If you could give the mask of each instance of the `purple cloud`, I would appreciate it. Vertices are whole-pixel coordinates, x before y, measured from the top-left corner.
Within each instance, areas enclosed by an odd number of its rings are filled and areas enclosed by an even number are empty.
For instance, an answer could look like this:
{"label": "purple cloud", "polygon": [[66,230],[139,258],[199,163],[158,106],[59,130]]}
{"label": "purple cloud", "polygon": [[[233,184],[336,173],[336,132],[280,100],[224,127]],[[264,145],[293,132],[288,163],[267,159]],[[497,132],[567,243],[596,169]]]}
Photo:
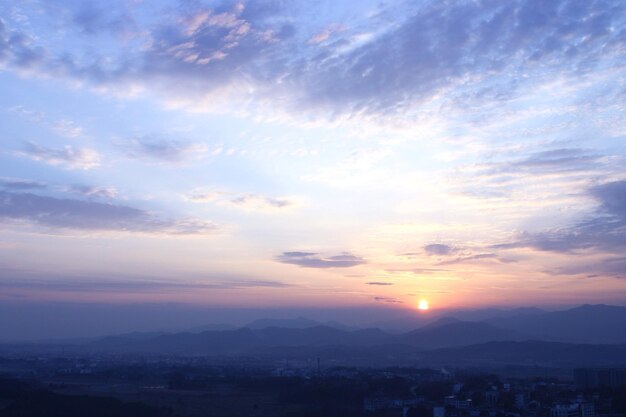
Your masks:
{"label": "purple cloud", "polygon": [[342,253],[342,254],[324,257],[317,253],[311,252],[285,252],[276,258],[281,263],[291,264],[309,268],[345,268],[360,265],[365,263],[365,259],[346,252]]}
{"label": "purple cloud", "polygon": [[214,233],[219,230],[218,226],[212,223],[193,219],[162,219],[146,211],[128,206],[108,204],[92,201],[85,201],[73,199],[62,199],[28,193],[16,193],[4,191],[0,191],[0,219],[26,221],[32,223],[57,229],[69,229],[87,231],[115,231],[172,234],[197,234]]}

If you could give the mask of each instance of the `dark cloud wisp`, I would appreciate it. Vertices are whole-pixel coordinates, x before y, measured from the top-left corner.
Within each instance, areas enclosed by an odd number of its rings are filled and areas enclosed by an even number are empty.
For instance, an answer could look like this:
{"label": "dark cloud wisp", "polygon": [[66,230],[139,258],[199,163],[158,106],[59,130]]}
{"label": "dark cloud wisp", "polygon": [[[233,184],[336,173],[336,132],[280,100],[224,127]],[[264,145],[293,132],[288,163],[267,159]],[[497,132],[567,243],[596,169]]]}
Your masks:
{"label": "dark cloud wisp", "polygon": [[127,206],[108,204],[92,201],[85,201],[73,199],[64,199],[27,193],[16,193],[4,191],[0,191],[0,219],[24,221],[56,229],[69,229],[87,231],[116,231],[173,234],[193,234],[214,233],[220,229],[214,224],[197,220],[182,219],[174,220],[162,219],[146,211]]}
{"label": "dark cloud wisp", "polygon": [[455,249],[453,247],[443,244],[430,244],[423,247],[424,251],[429,255],[437,255],[441,256],[445,255],[449,255],[454,252]]}
{"label": "dark cloud wisp", "polygon": [[200,159],[203,157],[207,150],[206,144],[160,138],[144,137],[132,139],[127,147],[127,155],[133,158],[143,159],[171,163],[177,163]]}
{"label": "dark cloud wisp", "polygon": [[16,178],[0,177],[0,187],[10,190],[17,191],[31,190],[40,189],[44,189],[48,187],[48,185],[44,183],[39,182],[30,180]]}
{"label": "dark cloud wisp", "polygon": [[494,248],[503,248],[530,247],[542,251],[565,252],[587,249],[592,249],[613,252],[622,252],[626,247],[626,180],[620,180],[591,187],[588,192],[599,204],[596,210],[578,223],[571,226],[539,233],[522,232],[514,242],[494,246]]}
{"label": "dark cloud wisp", "polygon": [[311,252],[303,252],[295,251],[293,252],[285,252],[276,258],[278,262],[289,264],[297,265],[301,267],[314,268],[345,268],[360,265],[365,263],[365,259],[346,252],[336,255],[325,257],[317,253]]}

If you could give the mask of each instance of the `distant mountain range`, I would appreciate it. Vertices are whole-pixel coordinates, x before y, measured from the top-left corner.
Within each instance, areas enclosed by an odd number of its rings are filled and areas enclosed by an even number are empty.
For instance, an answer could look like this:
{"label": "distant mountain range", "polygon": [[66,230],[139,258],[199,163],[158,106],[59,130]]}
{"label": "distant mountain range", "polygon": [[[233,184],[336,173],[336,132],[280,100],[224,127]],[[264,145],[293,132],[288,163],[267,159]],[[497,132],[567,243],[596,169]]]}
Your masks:
{"label": "distant mountain range", "polygon": [[485,321],[500,328],[531,335],[538,339],[564,342],[606,344],[626,343],[626,307],[599,305],[584,305],[579,307],[562,311],[548,312],[540,314],[492,318]]}
{"label": "distant mountain range", "polygon": [[522,307],[524,308],[504,309],[498,309],[494,308],[471,310],[447,310],[442,312],[436,311],[421,312],[420,314],[413,314],[403,318],[371,323],[366,327],[376,327],[392,333],[402,333],[426,326],[443,319],[453,319],[478,322],[498,318],[539,315],[546,313],[547,311],[532,307]]}
{"label": "distant mountain range", "polygon": [[[564,311],[549,312],[533,309],[526,309],[500,314],[496,311],[464,315],[460,318],[452,316],[434,318],[415,330],[398,334],[390,333],[377,328],[353,330],[336,323],[322,324],[305,318],[256,320],[244,328],[214,327],[211,331],[197,328],[181,333],[133,333],[109,336],[82,342],[67,342],[63,350],[87,353],[136,354],[231,357],[235,356],[286,357],[355,360],[397,363],[446,364],[514,364],[528,366],[541,366],[626,365],[626,307],[599,305],[585,305]],[[13,345],[13,350],[44,349],[43,344]],[[45,346],[57,351],[61,348],[59,342]],[[483,321],[469,321],[467,317],[484,317]],[[11,345],[0,346],[0,353],[11,349]]]}
{"label": "distant mountain range", "polygon": [[565,311],[524,313],[509,316],[490,318],[485,321],[462,321],[453,317],[444,317],[412,331],[399,334],[391,334],[377,328],[356,330],[347,330],[326,325],[304,318],[289,320],[258,320],[241,329],[149,335],[144,338],[136,334],[107,337],[88,344],[95,349],[120,349],[125,351],[176,354],[230,354],[236,352],[252,352],[256,349],[275,347],[337,345],[356,346],[392,345],[408,345],[420,350],[458,347],[492,342],[537,340],[552,342],[599,344],[615,344],[626,343],[626,314],[626,308],[600,305],[592,306],[587,305]]}
{"label": "distant mountain range", "polygon": [[252,329],[262,329],[270,327],[275,327],[297,329],[304,329],[306,328],[323,326],[343,330],[356,330],[357,328],[348,326],[334,321],[321,322],[302,317],[298,317],[294,319],[259,319],[242,326]]}
{"label": "distant mountain range", "polygon": [[427,351],[420,354],[420,360],[425,363],[453,366],[471,365],[476,366],[495,366],[512,365],[534,367],[563,367],[567,368],[584,367],[622,367],[626,365],[626,344],[608,345],[575,344],[539,341],[509,342],[491,342],[468,346]]}

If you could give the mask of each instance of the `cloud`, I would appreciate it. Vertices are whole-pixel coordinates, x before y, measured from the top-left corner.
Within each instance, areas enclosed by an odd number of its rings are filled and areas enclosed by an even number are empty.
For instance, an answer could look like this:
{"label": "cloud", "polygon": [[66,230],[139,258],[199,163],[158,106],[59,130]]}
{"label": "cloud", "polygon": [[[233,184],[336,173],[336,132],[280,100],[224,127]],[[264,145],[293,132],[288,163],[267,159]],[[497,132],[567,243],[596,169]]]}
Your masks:
{"label": "cloud", "polygon": [[219,227],[213,223],[194,219],[163,219],[149,212],[133,207],[72,199],[62,199],[28,193],[17,193],[0,191],[0,219],[22,221],[52,228],[94,232],[100,231],[137,232],[143,233],[176,235],[199,234],[209,234],[219,231]]}
{"label": "cloud", "polygon": [[517,261],[512,259],[507,258],[503,258],[494,253],[482,253],[473,255],[463,256],[448,260],[440,262],[436,265],[448,265],[465,263],[469,263],[477,261],[488,260],[495,260],[502,263],[513,263]]}
{"label": "cloud", "polygon": [[24,179],[7,177],[0,177],[0,187],[10,191],[22,191],[51,189],[55,189],[63,192],[84,195],[84,196],[102,198],[115,198],[118,193],[116,187],[89,186],[85,185],[72,185],[68,186],[62,185],[52,185],[36,181]]}
{"label": "cloud", "polygon": [[609,277],[620,279],[626,279],[626,257],[620,256],[615,257],[604,257],[599,260],[594,260],[584,259],[579,262],[575,260],[566,265],[543,271],[551,275],[585,275],[586,278]]}
{"label": "cloud", "polygon": [[613,217],[624,224],[626,221],[626,180],[622,180],[603,184],[592,187],[590,191],[591,195],[597,199],[600,203],[599,212],[608,216]]}
{"label": "cloud", "polygon": [[[527,73],[547,67],[575,68],[592,65],[594,58],[616,57],[623,40],[613,26],[623,27],[623,21],[615,13],[621,8],[619,3],[583,3],[565,0],[546,3],[540,0],[504,2],[427,2],[402,23],[348,53],[332,55],[312,73],[305,73],[309,96],[303,99],[311,105],[328,104],[337,112],[342,105],[346,112],[388,112],[404,109],[449,87],[488,84],[495,76],[509,72],[514,67]],[[512,93],[524,83],[520,78],[516,86],[508,83],[502,87]]]}
{"label": "cloud", "polygon": [[[135,32],[145,33],[146,43],[140,48],[119,47],[120,55],[90,50],[92,60],[78,60],[81,50],[45,49],[35,41],[45,36],[31,37],[0,24],[0,61],[10,68],[66,78],[123,94],[129,91],[148,91],[160,93],[168,102],[206,105],[218,110],[248,108],[251,102],[261,107],[271,103],[296,114],[306,110],[318,110],[327,117],[401,113],[437,98],[459,106],[506,100],[544,80],[546,72],[582,77],[596,68],[608,67],[619,60],[625,43],[623,6],[619,1],[583,2],[572,0],[522,0],[502,2],[425,2],[418,6],[406,3],[403,18],[381,26],[381,12],[360,22],[357,29],[342,31],[330,27],[309,39],[294,35],[310,19],[307,14],[293,15],[294,9],[284,2],[261,2],[229,3],[213,8],[193,6],[167,8],[169,19],[145,19],[146,24]],[[71,14],[83,33],[134,31],[135,22],[124,14],[113,17],[95,6],[80,6]],[[440,94],[454,89],[459,90],[445,96]],[[319,42],[326,46],[320,53]]]}
{"label": "cloud", "polygon": [[387,282],[382,282],[374,281],[372,282],[366,282],[367,285],[376,286],[390,286],[395,284]]}
{"label": "cloud", "polygon": [[[40,111],[36,111],[31,109],[29,109],[21,105],[13,106],[7,110],[12,113],[16,114],[32,122],[38,123],[43,122],[46,118],[46,114]],[[0,20],[0,35],[1,33],[2,23]]]}
{"label": "cloud", "polygon": [[335,34],[346,30],[345,26],[338,24],[330,25],[320,32],[317,33],[310,38],[308,42],[310,44],[320,44],[328,41],[331,36]]}
{"label": "cloud", "polygon": [[244,194],[236,197],[230,200],[231,203],[242,208],[255,210],[274,209],[283,209],[292,207],[296,204],[288,199],[272,198],[255,194]]}
{"label": "cloud", "polygon": [[535,175],[573,172],[594,170],[604,165],[608,162],[606,157],[597,154],[591,153],[588,150],[576,148],[560,148],[532,153],[525,157],[517,159],[485,164],[477,166],[478,174],[496,176],[501,175],[519,173],[531,173]]}
{"label": "cloud", "polygon": [[124,38],[130,36],[132,33],[137,31],[137,27],[136,23],[129,13],[124,10],[120,12],[120,6],[100,8],[96,2],[81,2],[77,10],[75,10],[71,18],[71,22],[78,27],[81,32],[90,35],[95,35],[101,33],[109,33]]}
{"label": "cloud", "polygon": [[429,255],[437,255],[441,256],[444,255],[448,255],[454,252],[456,250],[452,247],[444,244],[430,244],[423,247],[424,251]]}
{"label": "cloud", "polygon": [[127,155],[133,158],[143,159],[171,163],[179,163],[202,159],[205,155],[208,149],[207,144],[147,137],[142,137],[131,140],[127,147]]}
{"label": "cloud", "polygon": [[495,248],[508,249],[522,247],[530,247],[541,251],[568,252],[585,249],[592,249],[613,252],[622,252],[626,246],[626,180],[620,180],[593,186],[588,190],[588,194],[596,200],[598,204],[596,210],[574,225],[537,233],[523,232],[518,235],[516,240],[512,242],[493,246]]}
{"label": "cloud", "polygon": [[0,177],[0,187],[11,190],[27,190],[44,189],[48,187],[47,184],[35,181],[23,179],[6,177]]}
{"label": "cloud", "polygon": [[63,190],[67,192],[83,195],[88,197],[105,198],[112,199],[116,197],[118,193],[117,189],[113,187],[91,186],[83,185],[72,185],[67,187],[63,187]]}
{"label": "cloud", "polygon": [[75,148],[71,146],[66,146],[62,149],[48,148],[37,145],[29,141],[18,154],[23,156],[55,166],[60,166],[67,169],[80,169],[87,170],[100,166],[100,156],[95,150],[84,148]]}
{"label": "cloud", "polygon": [[[47,292],[77,292],[130,293],[167,293],[171,291],[226,290],[236,290],[250,288],[289,288],[293,286],[280,281],[258,280],[231,280],[217,281],[213,280],[209,282],[142,279],[135,277],[102,280],[76,277],[60,279],[52,277],[41,279],[31,277],[16,279],[13,270],[10,275],[3,278],[0,282],[0,289],[15,291],[22,291],[43,290]],[[36,273],[17,273],[21,275],[40,275]]]}
{"label": "cloud", "polygon": [[441,272],[445,272],[449,270],[438,268],[393,268],[391,269],[386,269],[387,272],[394,273],[403,273],[407,272],[418,275],[430,275],[435,274]]}
{"label": "cloud", "polygon": [[63,119],[56,122],[52,127],[52,129],[61,135],[72,138],[76,138],[82,135],[83,131],[83,128],[72,121]]}
{"label": "cloud", "polygon": [[84,129],[74,121],[67,119],[52,120],[46,113],[39,111],[33,110],[21,105],[15,106],[8,109],[8,111],[21,117],[31,122],[40,124],[50,129],[59,135],[71,138],[79,138],[83,133]]}
{"label": "cloud", "polygon": [[373,298],[375,299],[374,300],[378,302],[382,302],[386,303],[397,304],[403,303],[403,301],[399,300],[400,299],[393,297],[389,297],[377,296]]}
{"label": "cloud", "polygon": [[346,252],[336,255],[324,257],[317,253],[311,252],[306,252],[294,251],[292,252],[285,252],[276,258],[278,262],[289,264],[297,265],[301,267],[314,268],[345,268],[360,265],[366,263],[364,259],[362,258]]}
{"label": "cloud", "polygon": [[514,149],[515,156],[491,162],[461,166],[457,170],[460,175],[457,180],[463,193],[476,197],[510,197],[512,193],[518,192],[532,183],[535,193],[538,187],[548,188],[558,186],[563,187],[563,182],[574,182],[578,179],[586,179],[591,175],[609,175],[612,171],[620,169],[620,159],[599,154],[585,149],[575,148],[558,148],[530,153],[521,157],[520,153],[525,154],[525,149]]}
{"label": "cloud", "polygon": [[253,193],[235,193],[224,191],[209,191],[197,190],[188,194],[186,198],[191,201],[199,203],[213,202],[217,202],[221,204],[225,204],[246,210],[255,211],[273,211],[290,209],[294,208],[298,205],[296,201],[290,198],[282,197],[270,197]]}

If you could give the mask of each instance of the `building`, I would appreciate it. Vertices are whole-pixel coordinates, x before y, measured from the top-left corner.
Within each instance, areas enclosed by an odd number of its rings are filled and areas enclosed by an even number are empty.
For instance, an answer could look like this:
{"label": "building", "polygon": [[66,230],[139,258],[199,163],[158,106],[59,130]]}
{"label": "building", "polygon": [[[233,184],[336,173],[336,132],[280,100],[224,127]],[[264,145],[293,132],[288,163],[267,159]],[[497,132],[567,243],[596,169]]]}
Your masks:
{"label": "building", "polygon": [[445,412],[445,407],[441,406],[437,406],[433,407],[433,417],[445,417],[446,413]]}
{"label": "building", "polygon": [[575,369],[573,373],[574,381],[576,388],[582,390],[599,388],[600,387],[607,387],[614,388],[626,385],[626,369],[604,368],[597,368],[595,369]]}
{"label": "building", "polygon": [[576,403],[572,404],[557,404],[553,406],[550,410],[550,417],[580,417],[579,412],[579,404]]}
{"label": "building", "polygon": [[470,399],[460,399],[454,396],[449,396],[445,398],[445,406],[458,409],[462,409],[464,410],[470,408],[472,405],[472,400]]}

